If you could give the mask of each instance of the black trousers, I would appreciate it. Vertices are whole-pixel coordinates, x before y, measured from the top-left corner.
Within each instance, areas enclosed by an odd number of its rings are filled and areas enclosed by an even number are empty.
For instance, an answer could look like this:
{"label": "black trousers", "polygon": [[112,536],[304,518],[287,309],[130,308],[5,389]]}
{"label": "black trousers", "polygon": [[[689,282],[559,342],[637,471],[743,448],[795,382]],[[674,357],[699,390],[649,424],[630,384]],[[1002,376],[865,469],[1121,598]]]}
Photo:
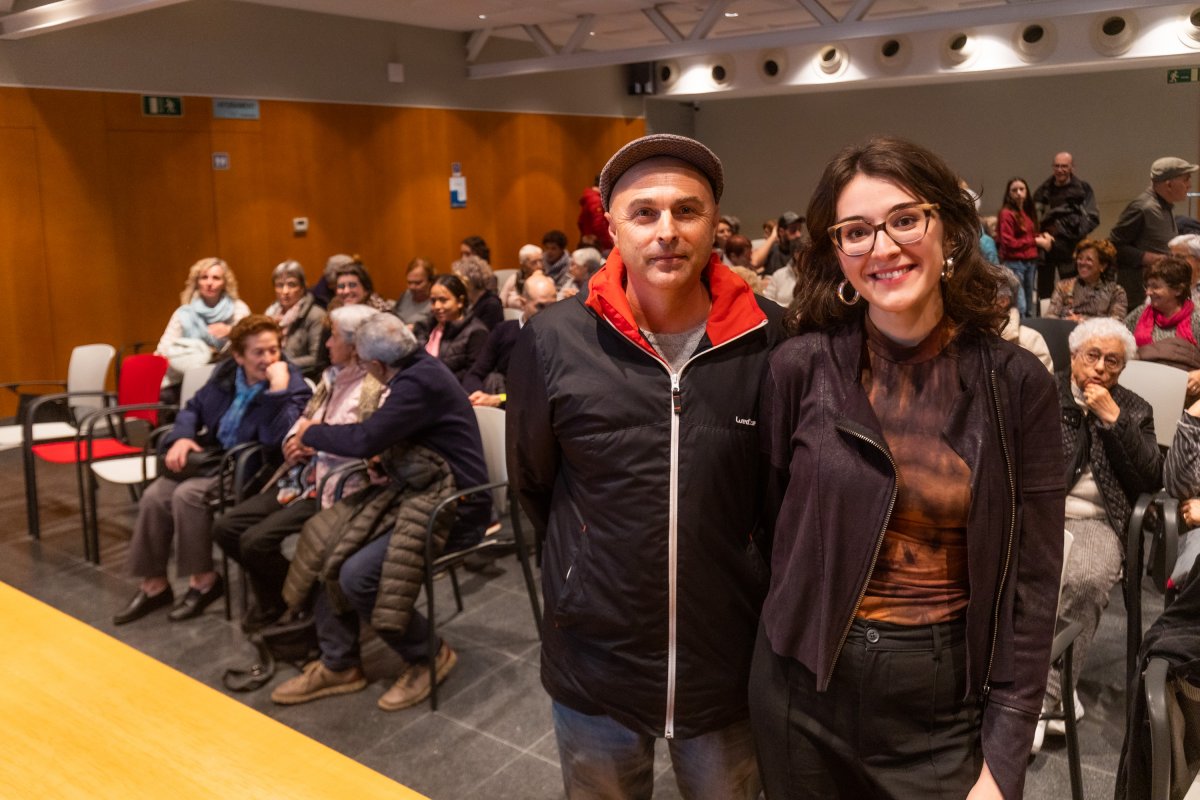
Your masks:
{"label": "black trousers", "polygon": [[750,711],[766,795],[769,800],[891,798],[962,800],[976,781],[983,765],[978,704],[973,700],[964,701],[966,677],[964,624],[956,623],[911,627],[856,621],[837,662],[829,690],[817,693],[815,674],[793,659],[776,655],[760,626],[751,674]]}
{"label": "black trousers", "polygon": [[289,536],[300,532],[305,522],[319,510],[316,498],[297,499],[286,506],[279,505],[274,491],[269,491],[254,496],[228,510],[214,521],[213,536],[227,555],[245,569],[259,606],[264,611],[283,610],[285,605],[282,596],[282,590],[290,563],[282,554],[282,542]]}

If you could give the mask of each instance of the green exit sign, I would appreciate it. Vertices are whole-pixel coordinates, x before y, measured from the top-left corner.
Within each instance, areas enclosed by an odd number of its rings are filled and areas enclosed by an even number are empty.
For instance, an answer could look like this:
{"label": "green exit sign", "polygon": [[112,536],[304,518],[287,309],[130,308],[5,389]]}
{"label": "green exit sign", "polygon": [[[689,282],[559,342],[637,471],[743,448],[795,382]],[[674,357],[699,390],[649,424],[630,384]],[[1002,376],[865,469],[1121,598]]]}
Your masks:
{"label": "green exit sign", "polygon": [[150,116],[181,117],[183,109],[182,98],[166,96],[142,96],[143,116]]}
{"label": "green exit sign", "polygon": [[1193,68],[1168,69],[1167,78],[1167,83],[1171,84],[1188,83],[1196,81],[1200,78],[1197,74],[1200,70]]}

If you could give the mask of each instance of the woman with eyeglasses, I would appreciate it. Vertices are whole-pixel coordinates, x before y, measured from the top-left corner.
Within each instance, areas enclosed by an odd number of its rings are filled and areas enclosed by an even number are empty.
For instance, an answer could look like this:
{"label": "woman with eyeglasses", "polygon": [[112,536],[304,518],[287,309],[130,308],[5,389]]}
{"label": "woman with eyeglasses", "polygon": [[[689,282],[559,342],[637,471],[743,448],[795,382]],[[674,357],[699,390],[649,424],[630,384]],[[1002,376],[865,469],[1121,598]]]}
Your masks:
{"label": "woman with eyeglasses", "polygon": [[1127,315],[1125,323],[1134,336],[1140,360],[1167,364],[1188,371],[1187,397],[1190,404],[1200,397],[1200,311],[1191,298],[1191,267],[1184,259],[1170,256],[1145,267],[1143,273],[1146,301]]}
{"label": "woman with eyeglasses", "polygon": [[1128,303],[1126,292],[1116,281],[1117,256],[1115,247],[1108,240],[1094,240],[1085,238],[1076,245],[1074,253],[1077,275],[1057,282],[1051,298],[1047,316],[1079,322],[1090,317],[1110,317],[1121,320],[1126,316]]}
{"label": "woman with eyeglasses", "polygon": [[765,520],[773,529],[771,572],[750,682],[751,717],[768,798],[1019,798],[1046,680],[1063,546],[1064,481],[1056,388],[1050,374],[1030,353],[998,337],[997,272],[980,256],[974,201],[940,157],[908,141],[878,137],[841,152],[826,168],[807,211],[813,242],[802,263],[786,322],[792,335],[773,353],[762,391],[761,427],[771,464]]}

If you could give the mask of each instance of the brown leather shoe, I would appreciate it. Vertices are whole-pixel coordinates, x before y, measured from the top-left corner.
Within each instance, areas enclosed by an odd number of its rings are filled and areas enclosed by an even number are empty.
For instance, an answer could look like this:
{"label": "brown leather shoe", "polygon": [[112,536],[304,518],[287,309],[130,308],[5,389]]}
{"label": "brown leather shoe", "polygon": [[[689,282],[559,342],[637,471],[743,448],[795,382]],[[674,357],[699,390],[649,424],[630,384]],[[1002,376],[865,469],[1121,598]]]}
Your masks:
{"label": "brown leather shoe", "polygon": [[361,669],[357,666],[338,672],[327,669],[319,659],[306,665],[301,674],[292,678],[275,688],[271,694],[271,698],[275,703],[288,705],[305,703],[323,697],[351,693],[364,689],[367,683]]}
{"label": "brown leather shoe", "polygon": [[[429,661],[416,664],[412,664],[399,676],[394,684],[378,700],[379,707],[386,711],[395,711],[410,707],[424,701],[429,695],[431,690]],[[440,685],[457,663],[457,653],[443,640],[435,659],[436,680]]]}

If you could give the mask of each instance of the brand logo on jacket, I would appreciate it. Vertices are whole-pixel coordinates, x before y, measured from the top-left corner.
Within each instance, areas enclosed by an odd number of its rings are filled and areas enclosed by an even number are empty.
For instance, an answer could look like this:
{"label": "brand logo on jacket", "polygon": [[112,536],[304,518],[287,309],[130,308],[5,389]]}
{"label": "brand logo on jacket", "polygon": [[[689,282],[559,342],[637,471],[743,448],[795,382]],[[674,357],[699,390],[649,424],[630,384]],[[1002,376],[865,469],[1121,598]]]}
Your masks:
{"label": "brand logo on jacket", "polygon": [[757,422],[753,419],[739,417],[735,415],[735,422],[738,424],[747,426],[752,427],[756,426]]}

